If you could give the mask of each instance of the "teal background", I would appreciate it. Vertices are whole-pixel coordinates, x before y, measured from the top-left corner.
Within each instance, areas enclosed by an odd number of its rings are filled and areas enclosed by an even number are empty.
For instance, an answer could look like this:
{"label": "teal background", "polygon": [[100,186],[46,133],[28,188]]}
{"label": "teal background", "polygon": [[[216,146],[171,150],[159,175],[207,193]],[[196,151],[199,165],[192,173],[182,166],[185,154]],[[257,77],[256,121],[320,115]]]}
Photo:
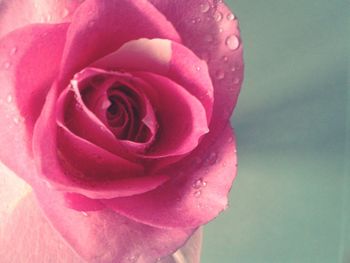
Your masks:
{"label": "teal background", "polygon": [[227,2],[232,8],[239,19],[245,48],[245,80],[239,102],[232,120],[235,128],[238,142],[239,170],[230,195],[230,208],[211,223],[205,227],[205,232],[202,256],[202,263],[343,263],[350,262],[350,211],[349,136],[349,120],[350,112],[347,103],[350,99],[348,88],[349,23],[350,6],[348,1],[308,0],[235,0]]}

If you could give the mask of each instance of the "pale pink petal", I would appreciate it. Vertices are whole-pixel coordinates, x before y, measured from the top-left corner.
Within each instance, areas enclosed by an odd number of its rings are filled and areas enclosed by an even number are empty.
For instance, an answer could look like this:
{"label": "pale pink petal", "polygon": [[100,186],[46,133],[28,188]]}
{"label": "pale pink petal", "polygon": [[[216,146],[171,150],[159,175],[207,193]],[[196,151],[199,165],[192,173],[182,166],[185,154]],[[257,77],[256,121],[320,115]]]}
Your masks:
{"label": "pale pink petal", "polygon": [[150,225],[161,227],[167,227],[186,228],[197,227],[211,220],[227,207],[228,198],[227,196],[236,173],[236,163],[235,142],[232,131],[228,123],[227,126],[219,138],[217,138],[211,146],[206,149],[202,149],[198,150],[188,158],[176,164],[168,170],[169,174],[173,178],[155,190],[147,193],[129,197],[119,198],[108,200],[102,200],[106,205],[115,211],[136,221]]}
{"label": "pale pink petal", "polygon": [[40,23],[55,23],[70,22],[72,15],[76,9],[84,0],[38,0],[2,0],[0,3],[0,38],[9,32],[21,27],[25,26],[29,24]]}
{"label": "pale pink petal", "polygon": [[[32,262],[39,263],[60,263],[64,262],[75,263],[89,262],[94,263],[124,263],[128,262],[153,263],[160,257],[170,254],[183,245],[194,230],[165,230],[154,228],[133,222],[108,210],[96,212],[80,212],[66,208],[59,198],[53,197],[52,192],[44,192],[41,200],[45,200],[41,205],[44,209],[46,216],[42,212],[37,201],[32,193],[26,194],[15,207],[13,212],[7,216],[6,220],[2,222],[0,234],[0,261],[22,263]],[[198,232],[184,247],[185,254],[189,246],[193,247],[193,242],[198,243]],[[58,234],[52,226],[63,232],[63,238]]]}
{"label": "pale pink petal", "polygon": [[117,49],[128,41],[144,37],[151,38],[159,37],[177,41],[181,41],[176,31],[173,27],[159,11],[151,4],[147,1],[143,0],[136,0],[132,1],[126,0],[111,1],[107,0],[86,0],[80,7],[74,15],[67,36],[67,43],[63,59],[61,77],[65,83],[77,72],[93,61]]}
{"label": "pale pink petal", "polygon": [[65,35],[67,28],[67,24],[60,24],[58,25],[40,25],[30,26],[17,30],[0,40],[0,112],[1,110],[0,121],[1,130],[0,133],[0,159],[10,168],[15,171],[18,175],[27,180],[33,176],[33,166],[31,154],[31,137],[34,124],[40,112],[44,102],[46,94],[50,86],[50,82],[54,79],[57,73],[65,39]]}
{"label": "pale pink petal", "polygon": [[94,263],[124,263],[132,261],[140,263],[151,263],[155,262],[157,258],[170,254],[183,245],[193,232],[193,229],[164,229],[156,228],[138,223],[109,210],[104,210],[93,212],[79,212],[65,207],[63,201],[51,192],[44,189],[38,189],[37,194],[39,202],[41,206],[50,220],[51,224],[59,231],[64,238],[80,256],[89,262]]}

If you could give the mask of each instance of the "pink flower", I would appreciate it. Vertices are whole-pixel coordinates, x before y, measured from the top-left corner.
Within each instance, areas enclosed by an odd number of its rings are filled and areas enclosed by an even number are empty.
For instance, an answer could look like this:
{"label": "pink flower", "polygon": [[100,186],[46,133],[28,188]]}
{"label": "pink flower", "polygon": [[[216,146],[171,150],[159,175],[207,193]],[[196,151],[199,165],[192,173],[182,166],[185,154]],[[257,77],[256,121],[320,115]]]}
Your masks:
{"label": "pink flower", "polygon": [[0,159],[11,169],[31,185],[43,210],[52,224],[79,255],[89,262],[127,262],[131,257],[137,262],[153,262],[158,258],[172,253],[184,243],[198,227],[213,219],[227,206],[227,196],[236,172],[235,142],[229,119],[237,99],[243,76],[242,48],[237,20],[225,4],[218,0],[145,0],[27,1],[14,0],[0,2],[0,110],[1,136]]}

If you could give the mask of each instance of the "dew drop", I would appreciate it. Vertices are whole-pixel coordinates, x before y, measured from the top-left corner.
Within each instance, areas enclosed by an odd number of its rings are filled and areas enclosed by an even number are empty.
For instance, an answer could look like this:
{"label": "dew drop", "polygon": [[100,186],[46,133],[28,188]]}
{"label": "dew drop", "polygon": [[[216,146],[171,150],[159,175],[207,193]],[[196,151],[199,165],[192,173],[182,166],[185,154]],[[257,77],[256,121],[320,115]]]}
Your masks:
{"label": "dew drop", "polygon": [[87,217],[89,215],[87,213],[83,211],[84,212],[81,212],[83,216]]}
{"label": "dew drop", "polygon": [[225,74],[222,70],[218,70],[216,73],[216,75],[215,75],[218,80],[220,80],[224,79],[225,75]]}
{"label": "dew drop", "polygon": [[229,60],[227,56],[224,56],[223,59],[224,62],[227,62]]}
{"label": "dew drop", "polygon": [[240,43],[238,37],[234,35],[231,35],[226,38],[226,43],[227,47],[231,50],[236,50],[239,46]]}
{"label": "dew drop", "polygon": [[210,7],[209,3],[207,2],[202,3],[200,5],[200,9],[202,13],[205,13],[209,11]]}
{"label": "dew drop", "polygon": [[235,19],[235,15],[233,13],[229,13],[229,15],[228,13],[226,17],[227,19],[227,20],[231,21]]}
{"label": "dew drop", "polygon": [[194,24],[196,23],[196,19],[191,19],[191,23]]}
{"label": "dew drop", "polygon": [[231,72],[235,72],[236,71],[236,67],[232,66],[234,67],[231,67]]}
{"label": "dew drop", "polygon": [[205,36],[204,39],[205,41],[209,43],[212,42],[213,42],[214,39],[212,35],[209,34]]}
{"label": "dew drop", "polygon": [[239,78],[235,78],[233,81],[234,84],[238,84],[240,81],[240,79]]}
{"label": "dew drop", "polygon": [[95,24],[95,20],[92,20],[88,22],[88,26],[91,27],[93,27]]}
{"label": "dew drop", "polygon": [[5,62],[4,64],[4,68],[7,69],[9,69],[11,65],[11,63],[9,62]]}
{"label": "dew drop", "polygon": [[223,16],[223,15],[220,11],[216,11],[213,16],[216,22],[217,21],[218,22],[222,20]]}
{"label": "dew drop", "polygon": [[78,110],[82,110],[82,105],[80,103],[76,103],[75,106],[76,109]]}
{"label": "dew drop", "polygon": [[196,190],[198,191],[195,191],[193,195],[197,198],[199,198],[201,194],[201,190]]}
{"label": "dew drop", "polygon": [[192,184],[192,187],[195,189],[199,189],[206,186],[207,184],[207,182],[206,182],[201,178],[197,180]]}
{"label": "dew drop", "polygon": [[17,51],[17,47],[13,47],[10,51],[10,55],[14,55]]}
{"label": "dew drop", "polygon": [[219,33],[222,33],[224,31],[223,28],[220,27],[219,29]]}
{"label": "dew drop", "polygon": [[200,71],[201,69],[201,67],[199,66],[197,66],[195,67],[196,71]]}
{"label": "dew drop", "polygon": [[6,99],[7,103],[11,103],[13,99],[11,95],[9,94]]}
{"label": "dew drop", "polygon": [[15,124],[19,124],[19,118],[17,117],[15,117],[14,116],[13,121]]}
{"label": "dew drop", "polygon": [[217,160],[217,153],[213,152],[209,155],[209,156],[207,160],[207,163],[211,165],[215,164]]}
{"label": "dew drop", "polygon": [[201,22],[201,18],[197,17],[199,18],[196,18],[196,23],[200,23]]}

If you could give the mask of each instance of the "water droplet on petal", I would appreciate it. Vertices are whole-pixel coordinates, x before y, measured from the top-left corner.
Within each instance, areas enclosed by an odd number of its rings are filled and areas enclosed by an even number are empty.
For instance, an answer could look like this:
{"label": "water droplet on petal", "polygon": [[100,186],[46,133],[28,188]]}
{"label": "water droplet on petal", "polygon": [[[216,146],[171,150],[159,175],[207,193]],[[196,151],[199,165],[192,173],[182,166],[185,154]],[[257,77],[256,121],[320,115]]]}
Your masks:
{"label": "water droplet on petal", "polygon": [[19,118],[18,117],[14,117],[13,120],[15,124],[19,124]]}
{"label": "water droplet on petal", "polygon": [[212,35],[209,34],[205,36],[204,39],[205,41],[209,43],[212,42],[213,42],[214,39]]}
{"label": "water droplet on petal", "polygon": [[223,15],[220,11],[216,11],[213,16],[216,22],[217,21],[218,22],[222,20],[223,16]]}
{"label": "water droplet on petal", "polygon": [[201,69],[201,67],[199,66],[197,66],[195,67],[196,71],[200,71]]}
{"label": "water droplet on petal", "polygon": [[234,35],[231,35],[226,38],[226,43],[227,47],[231,50],[235,50],[239,47],[240,43],[238,37]]}
{"label": "water droplet on petal", "polygon": [[209,11],[210,7],[209,3],[207,2],[202,3],[200,5],[200,9],[202,13],[205,13]]}
{"label": "water droplet on petal", "polygon": [[95,24],[95,20],[92,20],[88,22],[88,27],[93,27]]}
{"label": "water droplet on petal", "polygon": [[10,103],[11,103],[13,99],[12,97],[13,96],[9,94],[6,99],[7,102]]}
{"label": "water droplet on petal", "polygon": [[195,189],[199,189],[206,186],[207,184],[207,182],[206,182],[201,178],[197,180],[192,184],[192,187]]}
{"label": "water droplet on petal", "polygon": [[13,47],[10,51],[10,55],[14,55],[17,51],[17,47]]}
{"label": "water droplet on petal", "polygon": [[200,23],[201,22],[201,18],[197,17],[199,18],[196,18],[196,23]]}
{"label": "water droplet on petal", "polygon": [[216,77],[219,81],[220,80],[224,79],[225,75],[225,74],[222,70],[218,70],[216,73]]}
{"label": "water droplet on petal", "polygon": [[75,108],[78,110],[82,110],[82,105],[81,104],[77,102],[75,105]]}
{"label": "water droplet on petal", "polygon": [[201,190],[196,190],[198,191],[195,191],[193,195],[197,198],[199,198],[201,194]]}
{"label": "water droplet on petal", "polygon": [[235,15],[233,13],[229,13],[229,15],[228,13],[226,17],[227,19],[227,20],[231,21],[235,19]]}
{"label": "water droplet on petal", "polygon": [[84,212],[81,212],[83,216],[87,217],[89,215],[87,213],[83,211]]}
{"label": "water droplet on petal", "polygon": [[196,23],[196,19],[191,19],[191,23],[194,24]]}
{"label": "water droplet on petal", "polygon": [[221,33],[224,31],[223,28],[220,27],[219,30],[220,34]]}
{"label": "water droplet on petal", "polygon": [[236,67],[232,66],[234,67],[231,67],[231,72],[235,72],[236,71]]}
{"label": "water droplet on petal", "polygon": [[224,56],[223,59],[224,62],[227,62],[229,60],[227,56]]}
{"label": "water droplet on petal", "polygon": [[238,84],[240,81],[240,79],[239,78],[235,78],[233,81],[234,84]]}
{"label": "water droplet on petal", "polygon": [[213,152],[211,154],[210,152],[209,158],[208,156],[207,163],[210,165],[212,165],[216,163],[217,159],[217,153]]}

